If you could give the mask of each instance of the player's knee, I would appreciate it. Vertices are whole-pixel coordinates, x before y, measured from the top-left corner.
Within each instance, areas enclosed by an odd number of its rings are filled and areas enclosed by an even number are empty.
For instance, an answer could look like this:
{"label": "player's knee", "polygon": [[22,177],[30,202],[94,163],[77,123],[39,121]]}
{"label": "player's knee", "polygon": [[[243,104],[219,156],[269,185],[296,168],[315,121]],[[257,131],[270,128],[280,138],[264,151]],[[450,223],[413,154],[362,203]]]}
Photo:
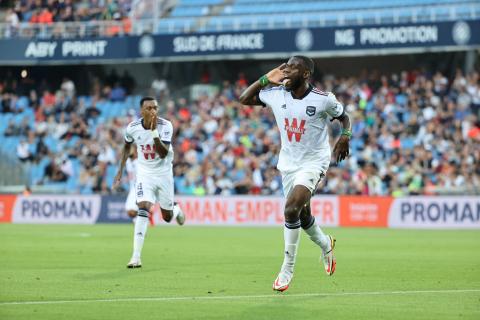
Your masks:
{"label": "player's knee", "polygon": [[287,205],[285,208],[284,214],[285,218],[285,221],[289,222],[293,222],[298,221],[300,213],[300,207],[296,205]]}
{"label": "player's knee", "polygon": [[168,223],[172,220],[173,215],[173,211],[171,210],[166,210],[162,209],[161,211],[163,219]]}
{"label": "player's knee", "polygon": [[144,209],[142,210],[150,211],[150,209],[152,205],[151,203],[146,201],[142,201],[137,204],[139,209]]}

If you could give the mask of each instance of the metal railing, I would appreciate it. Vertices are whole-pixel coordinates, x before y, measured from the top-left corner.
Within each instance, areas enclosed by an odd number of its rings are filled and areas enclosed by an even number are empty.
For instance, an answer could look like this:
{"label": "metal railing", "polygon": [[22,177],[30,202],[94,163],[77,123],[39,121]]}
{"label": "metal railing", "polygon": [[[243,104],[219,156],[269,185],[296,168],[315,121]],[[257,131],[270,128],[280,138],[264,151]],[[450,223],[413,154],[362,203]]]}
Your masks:
{"label": "metal railing", "polygon": [[28,170],[27,165],[22,164],[22,163],[13,157],[1,151],[0,152],[0,158],[2,159],[0,162],[0,185],[25,185],[29,183],[27,175]]}
{"label": "metal railing", "polygon": [[99,21],[77,22],[59,22],[48,24],[22,23],[17,26],[13,26],[7,23],[0,23],[0,38],[19,38],[54,39],[69,38],[94,37],[106,37],[121,36],[130,34],[132,29],[130,20],[126,20],[124,21]]}

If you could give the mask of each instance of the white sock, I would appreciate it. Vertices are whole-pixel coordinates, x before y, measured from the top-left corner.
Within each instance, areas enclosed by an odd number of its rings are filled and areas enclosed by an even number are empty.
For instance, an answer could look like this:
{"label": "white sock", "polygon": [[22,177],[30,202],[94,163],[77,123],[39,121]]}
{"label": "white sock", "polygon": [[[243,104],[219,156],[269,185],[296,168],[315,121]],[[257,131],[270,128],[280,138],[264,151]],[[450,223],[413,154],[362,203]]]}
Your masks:
{"label": "white sock", "polygon": [[324,234],[320,227],[316,224],[315,225],[315,220],[313,216],[312,217],[312,225],[304,230],[309,236],[312,241],[322,248],[322,250],[327,250],[329,245],[329,241],[328,237]]}
{"label": "white sock", "polygon": [[284,230],[284,237],[285,245],[284,256],[284,260],[282,266],[282,271],[286,271],[293,274],[296,257],[300,239],[300,221],[297,223],[285,223]]}
{"label": "white sock", "polygon": [[148,224],[148,211],[143,209],[139,209],[137,218],[135,222],[134,232],[133,253],[132,257],[138,259],[140,258],[147,230]]}
{"label": "white sock", "polygon": [[173,207],[172,213],[173,212],[172,220],[176,219],[176,218],[178,215],[180,211],[180,209],[178,205],[178,204],[175,203]]}

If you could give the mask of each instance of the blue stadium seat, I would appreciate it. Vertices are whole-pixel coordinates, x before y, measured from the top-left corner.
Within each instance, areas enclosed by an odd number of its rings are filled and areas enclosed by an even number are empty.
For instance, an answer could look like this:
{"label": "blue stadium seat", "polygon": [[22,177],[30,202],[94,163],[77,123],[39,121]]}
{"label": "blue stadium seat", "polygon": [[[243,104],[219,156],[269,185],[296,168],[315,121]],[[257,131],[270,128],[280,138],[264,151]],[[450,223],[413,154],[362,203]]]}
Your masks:
{"label": "blue stadium seat", "polygon": [[201,6],[208,5],[218,5],[223,3],[225,1],[223,0],[180,0],[179,2],[179,6],[196,6],[203,5]]}
{"label": "blue stadium seat", "polygon": [[106,175],[106,182],[108,186],[111,186],[113,183],[114,178],[116,174],[117,166],[115,165],[109,165],[107,166]]}
{"label": "blue stadium seat", "polygon": [[47,136],[44,138],[44,142],[46,146],[47,146],[49,150],[53,152],[57,152],[58,140],[55,138],[51,136]]}
{"label": "blue stadium seat", "polygon": [[76,193],[78,190],[78,178],[74,176],[72,176],[68,178],[66,185],[66,189],[71,193]]}
{"label": "blue stadium seat", "polygon": [[20,96],[16,102],[16,108],[18,109],[20,108],[25,110],[26,109],[29,107],[29,99],[25,96]]}
{"label": "blue stadium seat", "polygon": [[75,145],[80,139],[78,136],[72,136],[68,141],[66,145],[69,147],[74,147]]}
{"label": "blue stadium seat", "polygon": [[176,33],[187,32],[192,31],[195,25],[195,19],[191,18],[165,18],[158,21],[157,33],[161,34],[164,33]]}
{"label": "blue stadium seat", "polygon": [[404,138],[402,139],[401,140],[401,148],[404,149],[413,149],[415,145],[414,140],[415,139],[409,138]]}
{"label": "blue stadium seat", "polygon": [[[205,31],[248,30],[253,29],[276,28],[291,28],[346,25],[388,23],[406,23],[414,21],[422,22],[433,21],[449,21],[455,19],[471,19],[480,16],[480,2],[473,0],[396,0],[388,1],[388,7],[384,0],[374,0],[365,2],[350,0],[341,1],[307,0],[302,1],[278,0],[274,3],[269,0],[238,0],[225,6],[219,16],[211,16],[207,23]],[[458,12],[456,17],[452,12]]]}
{"label": "blue stadium seat", "polygon": [[51,192],[62,194],[60,193],[66,193],[69,191],[68,188],[68,183],[66,182],[49,182],[45,184]]}
{"label": "blue stadium seat", "polygon": [[207,6],[203,6],[193,7],[190,6],[186,7],[177,7],[172,11],[170,16],[173,17],[185,17],[202,16],[208,14],[208,8]]}

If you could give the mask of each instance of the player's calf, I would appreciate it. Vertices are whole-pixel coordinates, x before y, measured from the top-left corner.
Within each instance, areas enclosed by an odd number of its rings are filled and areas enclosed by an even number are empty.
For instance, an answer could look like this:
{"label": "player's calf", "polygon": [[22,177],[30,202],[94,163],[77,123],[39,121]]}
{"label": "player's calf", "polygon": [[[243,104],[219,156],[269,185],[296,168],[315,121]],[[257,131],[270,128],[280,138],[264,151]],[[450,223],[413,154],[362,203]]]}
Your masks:
{"label": "player's calf", "polygon": [[185,222],[185,215],[178,204],[174,202],[174,206],[172,210],[161,209],[163,219],[168,223],[169,223],[174,219],[176,220],[179,225],[183,225]]}
{"label": "player's calf", "polygon": [[163,218],[165,222],[170,223],[173,217],[173,210],[169,210],[161,208],[162,218]]}

